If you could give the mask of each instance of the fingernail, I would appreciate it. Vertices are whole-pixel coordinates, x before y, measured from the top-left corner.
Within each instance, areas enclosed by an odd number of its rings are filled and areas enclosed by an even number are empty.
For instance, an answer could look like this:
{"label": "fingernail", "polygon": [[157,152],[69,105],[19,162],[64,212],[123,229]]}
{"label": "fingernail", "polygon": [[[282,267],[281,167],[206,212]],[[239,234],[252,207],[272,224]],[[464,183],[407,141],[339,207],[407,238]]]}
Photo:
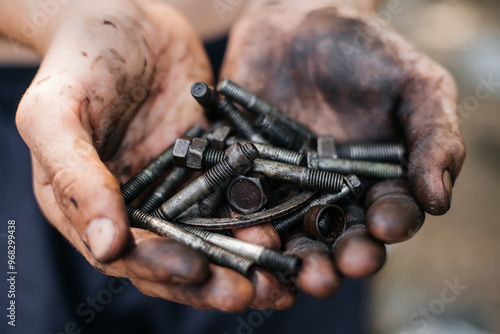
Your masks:
{"label": "fingernail", "polygon": [[106,218],[99,218],[91,221],[87,228],[87,233],[88,241],[90,249],[95,257],[99,260],[104,259],[109,252],[112,246],[114,240],[117,233],[116,229],[113,223],[110,219]]}
{"label": "fingernail", "polygon": [[449,207],[450,205],[451,207],[452,195],[452,178],[450,172],[447,170],[446,169],[443,173],[443,183],[448,196]]}

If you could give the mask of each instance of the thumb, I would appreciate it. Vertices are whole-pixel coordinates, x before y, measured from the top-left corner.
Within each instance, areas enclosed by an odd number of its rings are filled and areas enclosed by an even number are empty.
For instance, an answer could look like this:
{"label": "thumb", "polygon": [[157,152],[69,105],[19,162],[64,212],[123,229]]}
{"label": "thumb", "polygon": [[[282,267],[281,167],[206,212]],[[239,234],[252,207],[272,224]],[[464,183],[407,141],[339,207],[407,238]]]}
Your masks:
{"label": "thumb", "polygon": [[[77,84],[68,85],[65,81],[48,78],[42,86],[34,84],[27,92],[20,104],[16,117],[16,121],[19,132],[29,147],[45,174],[47,183],[51,186],[58,207],[43,204],[48,202],[38,199],[42,209],[49,219],[58,215],[55,211],[60,210],[66,217],[98,261],[109,262],[119,257],[126,245],[129,237],[128,221],[119,185],[107,168],[101,161],[94,147],[87,112],[88,103],[83,88],[79,90]],[[70,230],[70,226],[55,226],[62,232]],[[62,86],[65,90],[64,96],[53,92],[63,91]],[[68,222],[52,222],[54,224],[64,225]]]}

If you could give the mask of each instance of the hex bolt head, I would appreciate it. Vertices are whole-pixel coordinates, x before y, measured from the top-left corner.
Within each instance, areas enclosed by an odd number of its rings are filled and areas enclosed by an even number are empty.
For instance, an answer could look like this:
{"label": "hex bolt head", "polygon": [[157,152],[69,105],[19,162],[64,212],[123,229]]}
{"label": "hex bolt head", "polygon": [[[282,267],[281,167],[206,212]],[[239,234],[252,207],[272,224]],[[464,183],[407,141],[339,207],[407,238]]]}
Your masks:
{"label": "hex bolt head", "polygon": [[187,168],[200,169],[202,168],[203,156],[204,152],[208,146],[208,142],[206,139],[198,138],[193,138],[190,143],[185,161]]}
{"label": "hex bolt head", "polygon": [[313,207],[306,212],[304,219],[304,229],[307,235],[313,238],[325,241],[330,243],[335,241],[345,230],[346,226],[346,220],[344,211],[339,207],[335,205],[319,205]]}
{"label": "hex bolt head", "polygon": [[249,214],[260,211],[267,202],[270,194],[267,179],[262,175],[254,174],[250,176],[238,176],[230,183],[226,191],[226,198],[232,210],[241,214]]}
{"label": "hex bolt head", "polygon": [[317,150],[319,157],[324,158],[337,158],[337,154],[336,145],[334,137],[330,136],[321,136],[317,138]]}
{"label": "hex bolt head", "polygon": [[230,127],[223,125],[219,125],[221,126],[214,127],[208,134],[207,132],[206,139],[207,139],[209,143],[209,147],[212,149],[220,150],[224,150],[226,146],[226,140],[229,136],[231,129]]}

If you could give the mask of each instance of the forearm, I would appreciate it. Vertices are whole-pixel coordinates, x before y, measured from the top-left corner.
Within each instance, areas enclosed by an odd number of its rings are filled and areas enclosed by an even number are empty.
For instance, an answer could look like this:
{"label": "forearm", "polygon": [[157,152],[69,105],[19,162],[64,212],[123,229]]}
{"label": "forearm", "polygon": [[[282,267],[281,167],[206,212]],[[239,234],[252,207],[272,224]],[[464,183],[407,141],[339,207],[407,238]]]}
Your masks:
{"label": "forearm", "polygon": [[279,0],[275,1],[263,0],[256,0],[251,2],[248,6],[248,11],[257,11],[270,6],[282,5],[283,6],[293,6],[316,7],[323,7],[327,5],[333,5],[346,6],[353,7],[359,10],[366,11],[374,11],[377,7],[383,0],[313,0],[309,1],[297,0]]}

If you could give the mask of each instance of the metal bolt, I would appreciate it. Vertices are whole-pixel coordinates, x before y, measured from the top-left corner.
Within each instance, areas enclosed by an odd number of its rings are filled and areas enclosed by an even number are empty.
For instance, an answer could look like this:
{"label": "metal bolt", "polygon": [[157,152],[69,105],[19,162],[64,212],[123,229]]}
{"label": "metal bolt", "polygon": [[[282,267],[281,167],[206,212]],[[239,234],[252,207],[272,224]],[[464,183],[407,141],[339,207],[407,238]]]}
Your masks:
{"label": "metal bolt", "polygon": [[205,240],[231,251],[242,256],[244,256],[254,261],[258,264],[275,270],[284,271],[290,273],[299,273],[301,266],[301,260],[298,256],[292,255],[286,255],[281,252],[267,248],[263,246],[236,239],[231,237],[198,229],[188,226],[183,226],[184,229],[200,237]]}
{"label": "metal bolt", "polygon": [[[317,170],[300,166],[292,165],[269,160],[259,159],[255,159],[253,171],[263,175],[272,180],[287,183],[292,183],[309,189],[326,191],[332,193],[336,193],[341,191],[345,176],[325,170]],[[207,150],[204,155],[203,160],[203,164],[206,168],[218,163],[224,158],[220,151],[211,150]]]}
{"label": "metal bolt", "polygon": [[127,204],[127,211],[131,221],[132,226],[148,230],[161,236],[168,237],[201,252],[205,253],[209,258],[214,263],[234,270],[248,277],[252,274],[255,268],[255,263],[251,260],[214,244],[206,241],[194,234],[187,231],[176,224],[166,221],[143,212]]}
{"label": "metal bolt", "polygon": [[173,219],[197,202],[197,201],[210,193],[215,188],[226,182],[237,174],[243,174],[249,171],[252,167],[252,162],[258,155],[258,150],[250,143],[241,144],[237,143],[228,148],[225,152],[225,158],[189,185],[180,191],[154,211],[153,215],[166,219]]}
{"label": "metal bolt", "polygon": [[353,175],[346,176],[346,181],[342,187],[342,190],[336,194],[325,194],[315,199],[301,209],[283,218],[276,220],[272,223],[277,232],[281,235],[302,223],[305,215],[313,207],[319,205],[326,205],[334,203],[350,195],[353,196],[357,195],[361,189],[361,182],[357,177]]}
{"label": "metal bolt", "polygon": [[322,137],[318,137],[317,141],[318,153],[321,158],[336,158],[371,161],[392,162],[399,162],[404,159],[405,149],[403,145],[394,143],[380,144],[356,144],[336,145],[334,137],[329,136]]}
{"label": "metal bolt", "polygon": [[239,176],[232,180],[226,191],[226,198],[233,211],[242,214],[250,214],[261,210],[267,202],[269,197],[269,190],[266,179],[263,175],[253,174],[249,176]]}
{"label": "metal bolt", "polygon": [[293,150],[300,150],[304,143],[296,134],[295,132],[288,127],[283,123],[275,116],[273,114],[267,113],[268,114],[263,114],[258,117],[255,123],[256,125],[263,134],[264,138],[273,144],[277,146],[282,147]]}
{"label": "metal bolt", "polygon": [[217,89],[218,92],[226,96],[226,98],[239,104],[254,114],[259,115],[269,113],[274,115],[283,123],[289,127],[304,139],[309,137],[316,138],[316,134],[305,126],[282,113],[267,102],[228,79],[224,79],[218,84]]}
{"label": "metal bolt", "polygon": [[194,83],[191,87],[191,93],[198,103],[203,107],[208,118],[212,121],[217,120],[218,99],[216,95],[210,87],[204,82],[200,81]]}
{"label": "metal bolt", "polygon": [[259,132],[254,126],[250,120],[233,104],[229,100],[225,99],[220,102],[219,108],[219,113],[223,115],[224,118],[228,120],[235,129],[245,138],[253,142],[268,144],[268,142]]}
{"label": "metal bolt", "polygon": [[405,176],[402,166],[395,164],[365,161],[341,159],[325,158],[319,158],[319,168],[322,170],[346,174],[349,173],[353,173],[361,176],[384,179],[389,178],[397,178]]}
{"label": "metal bolt", "polygon": [[208,216],[212,215],[224,200],[224,188],[220,187],[215,187],[213,191],[206,196],[201,199],[198,203],[198,209],[200,213],[204,216]]}
{"label": "metal bolt", "polygon": [[139,207],[140,210],[145,212],[150,213],[157,209],[160,205],[170,198],[178,188],[181,184],[191,172],[189,169],[185,169],[177,167],[174,167],[170,172],[164,179],[148,196],[141,204]]}
{"label": "metal bolt", "polygon": [[231,131],[230,127],[223,125],[223,123],[219,123],[214,125],[206,135],[206,139],[208,140],[209,146],[210,148],[219,150],[223,150],[226,148],[226,141]]}
{"label": "metal bolt", "polygon": [[[123,198],[127,204],[131,202],[136,198],[151,185],[173,165],[173,151],[174,145],[171,145],[139,172],[127,182],[121,188]],[[199,136],[203,134],[204,130],[198,126],[193,126],[184,134],[187,136]]]}
{"label": "metal bolt", "polygon": [[309,209],[304,216],[304,229],[307,235],[313,238],[329,242],[333,242],[344,232],[346,225],[346,220],[344,212],[341,208],[335,205],[317,205]]}

